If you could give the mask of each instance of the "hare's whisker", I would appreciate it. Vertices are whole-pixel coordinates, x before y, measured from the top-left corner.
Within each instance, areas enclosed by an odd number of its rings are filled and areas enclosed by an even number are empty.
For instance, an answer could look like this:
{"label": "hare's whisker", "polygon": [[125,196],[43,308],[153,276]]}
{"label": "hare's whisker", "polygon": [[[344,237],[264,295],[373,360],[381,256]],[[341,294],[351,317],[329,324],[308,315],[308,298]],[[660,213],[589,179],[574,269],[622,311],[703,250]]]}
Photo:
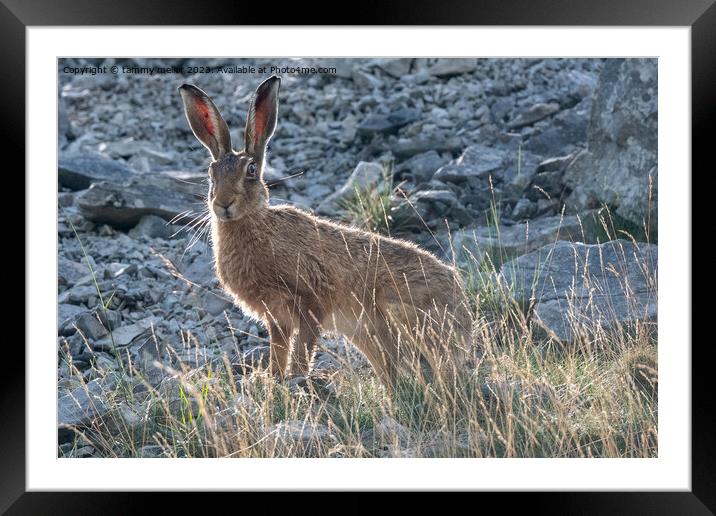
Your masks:
{"label": "hare's whisker", "polygon": [[186,216],[190,216],[194,214],[194,210],[190,209],[188,209],[176,215],[166,223],[168,224],[172,224],[182,218]]}

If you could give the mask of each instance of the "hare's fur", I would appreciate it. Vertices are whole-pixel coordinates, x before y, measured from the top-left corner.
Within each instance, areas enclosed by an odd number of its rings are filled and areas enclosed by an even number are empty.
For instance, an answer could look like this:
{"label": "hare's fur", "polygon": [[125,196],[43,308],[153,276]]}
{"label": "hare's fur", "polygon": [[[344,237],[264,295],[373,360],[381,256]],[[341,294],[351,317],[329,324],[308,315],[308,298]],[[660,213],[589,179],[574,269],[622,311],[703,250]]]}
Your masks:
{"label": "hare's fur", "polygon": [[[205,113],[203,92],[197,89],[196,99],[182,91],[188,118],[196,135],[211,150],[216,160],[210,169],[214,183],[209,198],[216,272],[221,283],[243,310],[264,322],[270,335],[272,373],[286,375],[290,355],[292,373],[307,374],[317,339],[323,330],[342,334],[363,352],[384,383],[391,385],[403,364],[424,356],[435,368],[445,358],[460,355],[459,349],[469,343],[470,315],[456,270],[412,243],[371,233],[333,222],[287,205],[268,206],[268,194],[260,174],[264,159],[265,145],[274,128],[247,128],[247,136],[269,131],[259,145],[247,140],[246,150],[236,153],[218,139],[205,141],[217,124],[208,121],[209,132],[195,129],[197,117],[190,117],[191,101],[200,102],[198,113]],[[275,113],[261,113],[256,106],[260,99],[253,102],[248,121],[270,119]],[[248,162],[258,163],[259,173],[256,179],[246,178]],[[256,91],[260,96],[267,81]],[[277,85],[273,89],[277,108]]]}

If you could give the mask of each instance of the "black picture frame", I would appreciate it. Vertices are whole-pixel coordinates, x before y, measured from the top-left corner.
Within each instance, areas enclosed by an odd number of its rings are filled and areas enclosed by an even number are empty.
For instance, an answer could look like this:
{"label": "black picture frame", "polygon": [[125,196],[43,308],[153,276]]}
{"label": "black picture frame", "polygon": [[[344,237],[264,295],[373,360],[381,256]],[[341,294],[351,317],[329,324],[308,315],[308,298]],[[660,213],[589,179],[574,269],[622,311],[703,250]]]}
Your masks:
{"label": "black picture frame", "polygon": [[[150,0],[107,1],[103,0],[0,0],[0,62],[4,70],[0,106],[3,157],[13,156],[18,159],[12,175],[19,184],[13,196],[22,191],[24,200],[29,194],[24,187],[25,153],[25,117],[26,27],[41,25],[282,25],[299,21],[311,25],[528,25],[691,26],[692,116],[692,168],[706,174],[707,165],[713,168],[708,127],[714,122],[716,82],[716,5],[713,0],[521,0],[457,1],[403,0],[385,5],[381,2],[366,0],[352,15],[337,16],[334,7],[308,9],[304,3],[284,4],[269,16],[262,9],[248,9],[239,2],[180,0],[157,2]],[[669,492],[509,493],[510,509],[515,502],[528,504],[530,513],[570,514],[713,514],[716,510],[716,452],[714,424],[714,397],[708,381],[713,374],[707,354],[710,347],[707,338],[691,346],[691,342],[672,343],[692,352],[692,490],[688,492]],[[126,514],[147,508],[147,501],[138,493],[28,493],[25,488],[25,357],[16,343],[11,361],[4,364],[0,380],[0,511],[9,514]],[[163,511],[172,510],[178,503],[185,510],[189,508],[183,495],[162,496]],[[12,243],[16,253],[25,237],[24,233]],[[292,503],[305,503],[302,496],[293,495]],[[211,505],[216,506],[216,494],[211,494]],[[21,226],[14,220],[14,228],[19,234]],[[23,245],[23,264],[28,259]],[[25,277],[32,272],[25,266]]]}

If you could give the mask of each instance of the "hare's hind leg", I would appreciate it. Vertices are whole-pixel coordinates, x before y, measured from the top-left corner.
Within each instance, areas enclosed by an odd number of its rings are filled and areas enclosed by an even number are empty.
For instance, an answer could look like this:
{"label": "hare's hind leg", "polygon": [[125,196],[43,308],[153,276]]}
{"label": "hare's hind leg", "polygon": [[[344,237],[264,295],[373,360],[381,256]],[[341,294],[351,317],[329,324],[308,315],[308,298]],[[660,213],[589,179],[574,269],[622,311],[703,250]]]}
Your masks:
{"label": "hare's hind leg", "polygon": [[320,335],[320,322],[321,318],[315,313],[309,311],[300,315],[299,327],[293,353],[291,369],[292,373],[305,376],[309,373],[309,369],[317,341]]}
{"label": "hare's hind leg", "polygon": [[345,334],[361,351],[365,355],[381,381],[388,389],[393,387],[398,375],[398,343],[396,338],[383,315],[376,311],[369,315],[365,315],[358,320],[358,324],[353,334]]}
{"label": "hare's hind leg", "polygon": [[272,374],[284,378],[286,371],[286,367],[288,360],[292,333],[292,329],[286,326],[282,326],[273,321],[268,324],[270,343],[270,370]]}

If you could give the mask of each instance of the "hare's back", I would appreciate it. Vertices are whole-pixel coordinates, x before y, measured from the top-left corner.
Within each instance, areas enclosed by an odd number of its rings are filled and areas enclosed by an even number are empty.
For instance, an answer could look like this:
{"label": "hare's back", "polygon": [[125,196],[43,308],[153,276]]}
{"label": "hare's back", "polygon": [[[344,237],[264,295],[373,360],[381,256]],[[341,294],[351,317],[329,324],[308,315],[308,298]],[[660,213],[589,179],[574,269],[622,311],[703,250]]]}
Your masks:
{"label": "hare's back", "polygon": [[454,270],[435,256],[410,242],[365,231],[315,216],[307,212],[288,206],[274,207],[274,220],[271,225],[280,233],[279,239],[297,255],[301,255],[307,259],[306,264],[313,263],[334,276],[343,276],[350,275],[351,271],[362,271],[380,275],[380,281],[385,285],[392,285],[396,283],[415,282],[430,286],[446,286],[452,282],[454,277]]}

